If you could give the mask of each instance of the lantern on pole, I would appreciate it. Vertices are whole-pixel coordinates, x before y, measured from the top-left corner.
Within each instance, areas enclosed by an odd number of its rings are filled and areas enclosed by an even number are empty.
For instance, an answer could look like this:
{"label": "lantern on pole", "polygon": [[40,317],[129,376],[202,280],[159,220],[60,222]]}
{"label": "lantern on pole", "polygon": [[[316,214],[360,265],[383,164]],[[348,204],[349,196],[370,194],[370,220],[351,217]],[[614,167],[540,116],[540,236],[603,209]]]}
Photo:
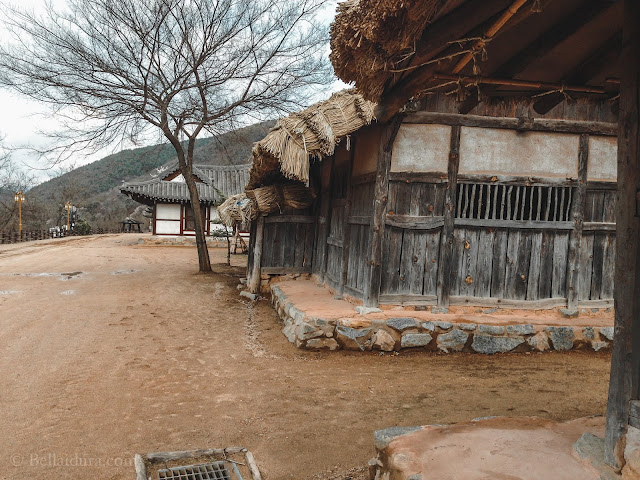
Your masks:
{"label": "lantern on pole", "polygon": [[73,207],[70,201],[67,201],[65,205],[65,208],[67,212],[67,232],[71,231],[70,230],[70,214],[73,208]]}
{"label": "lantern on pole", "polygon": [[19,232],[20,240],[22,237],[22,231],[23,227],[22,222],[22,204],[25,200],[25,197],[22,191],[18,191],[14,196],[14,201],[18,204],[19,222]]}

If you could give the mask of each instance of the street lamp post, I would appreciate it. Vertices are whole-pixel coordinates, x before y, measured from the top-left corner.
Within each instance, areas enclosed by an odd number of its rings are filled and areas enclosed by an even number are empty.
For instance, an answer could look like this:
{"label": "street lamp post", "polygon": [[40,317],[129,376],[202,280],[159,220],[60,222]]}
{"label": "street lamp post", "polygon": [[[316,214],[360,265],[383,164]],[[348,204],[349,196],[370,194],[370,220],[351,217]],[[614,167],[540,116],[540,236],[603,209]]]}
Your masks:
{"label": "street lamp post", "polygon": [[20,242],[22,239],[22,231],[23,227],[22,220],[22,204],[25,200],[25,197],[22,191],[18,191],[14,196],[14,200],[17,204],[18,202],[19,224],[19,234]]}
{"label": "street lamp post", "polygon": [[67,201],[65,205],[65,209],[67,210],[67,234],[70,230],[70,214],[73,207],[70,201]]}

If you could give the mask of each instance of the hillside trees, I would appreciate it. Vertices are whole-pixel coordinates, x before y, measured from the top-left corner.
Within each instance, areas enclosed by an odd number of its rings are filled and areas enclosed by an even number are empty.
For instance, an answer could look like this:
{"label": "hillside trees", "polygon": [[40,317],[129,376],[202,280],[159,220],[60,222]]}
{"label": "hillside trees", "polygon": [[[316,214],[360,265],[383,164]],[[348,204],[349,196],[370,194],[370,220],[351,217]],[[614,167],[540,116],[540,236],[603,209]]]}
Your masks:
{"label": "hillside trees", "polygon": [[69,0],[64,10],[49,6],[42,15],[15,8],[5,7],[6,23],[13,33],[14,41],[0,47],[0,82],[10,89],[49,105],[64,128],[55,132],[57,153],[64,155],[73,150],[99,149],[117,142],[146,140],[152,132],[160,132],[174,148],[189,191],[194,213],[200,272],[211,270],[205,241],[198,192],[192,170],[196,137],[205,131],[214,135],[259,120],[280,115],[304,107],[315,93],[314,88],[332,81],[326,51],[327,29],[316,21],[325,0]]}

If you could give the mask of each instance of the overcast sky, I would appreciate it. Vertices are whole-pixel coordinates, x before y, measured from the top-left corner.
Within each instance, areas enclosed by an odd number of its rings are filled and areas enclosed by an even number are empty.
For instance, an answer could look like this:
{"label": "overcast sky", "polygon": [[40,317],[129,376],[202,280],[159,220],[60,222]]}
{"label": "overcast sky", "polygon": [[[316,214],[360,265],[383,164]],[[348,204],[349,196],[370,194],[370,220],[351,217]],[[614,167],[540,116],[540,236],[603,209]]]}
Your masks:
{"label": "overcast sky", "polygon": [[[55,129],[56,120],[44,106],[1,89],[0,90],[0,133],[5,137],[4,146],[15,148],[26,145],[41,147],[46,145],[47,139],[37,132]],[[40,169],[34,171],[39,181],[45,181],[56,171],[69,165],[79,166],[92,162],[112,153],[114,149],[110,149],[91,156],[77,155],[70,161],[52,170],[48,169],[44,161],[38,159],[24,150],[13,151],[12,157],[19,163],[26,167]],[[19,5],[23,8],[38,10],[45,5],[45,0],[20,0]],[[338,0],[330,0],[325,11],[328,18],[332,18],[335,13],[335,6]],[[6,38],[6,31],[0,22],[0,39]],[[54,5],[59,4],[63,5],[66,0],[50,0]],[[336,84],[331,90],[343,89],[345,84]],[[17,3],[11,1],[3,3]]]}

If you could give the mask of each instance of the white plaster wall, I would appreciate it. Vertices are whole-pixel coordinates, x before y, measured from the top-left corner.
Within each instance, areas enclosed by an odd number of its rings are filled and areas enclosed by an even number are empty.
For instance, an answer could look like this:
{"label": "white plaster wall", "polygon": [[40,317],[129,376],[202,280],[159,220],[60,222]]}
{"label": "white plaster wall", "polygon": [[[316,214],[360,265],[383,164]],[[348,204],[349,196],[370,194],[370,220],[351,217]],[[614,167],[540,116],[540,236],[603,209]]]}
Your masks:
{"label": "white plaster wall", "polygon": [[403,124],[400,127],[394,143],[392,155],[391,171],[424,172],[447,172],[448,160],[450,145],[451,127],[442,125]]}
{"label": "white plaster wall", "polygon": [[[368,173],[375,172],[377,165],[377,156],[380,133],[380,127],[376,125],[372,125],[360,130],[352,140],[355,142],[355,146],[353,172],[354,176],[362,175]],[[340,143],[346,145],[346,139],[343,139]]]}
{"label": "white plaster wall", "polygon": [[175,220],[180,220],[181,216],[181,204],[156,204],[156,219]]}
{"label": "white plaster wall", "polygon": [[617,181],[617,137],[589,136],[589,156],[587,172],[588,180],[607,181]]}
{"label": "white plaster wall", "polygon": [[184,183],[186,183],[185,182],[184,178],[182,174],[181,174],[174,178],[175,179],[170,180],[171,182]]}
{"label": "white plaster wall", "polygon": [[503,174],[507,175],[572,178],[577,178],[579,135],[541,132],[517,132],[512,130],[471,127],[463,127],[461,133],[459,173],[476,174]]}
{"label": "white plaster wall", "polygon": [[176,221],[156,220],[156,234],[163,234],[180,235],[180,222]]}

